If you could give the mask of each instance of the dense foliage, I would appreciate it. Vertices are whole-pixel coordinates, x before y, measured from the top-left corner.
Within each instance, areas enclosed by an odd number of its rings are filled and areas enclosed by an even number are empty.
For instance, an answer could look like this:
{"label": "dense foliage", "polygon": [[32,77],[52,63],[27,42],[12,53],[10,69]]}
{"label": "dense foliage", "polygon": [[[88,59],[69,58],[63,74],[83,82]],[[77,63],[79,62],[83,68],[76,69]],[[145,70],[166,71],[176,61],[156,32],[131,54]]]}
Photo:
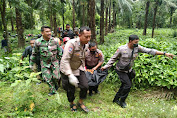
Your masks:
{"label": "dense foliage", "polygon": [[[136,73],[136,77],[133,81],[135,87],[145,87],[145,88],[149,86],[158,86],[170,88],[176,88],[177,86],[177,61],[175,56],[173,60],[172,60],[167,57],[162,56],[164,55],[154,56],[150,55],[141,53],[135,61],[135,65],[133,68],[135,69]],[[159,29],[157,32],[157,38],[149,38],[149,36],[142,36],[141,34],[142,30],[117,30],[115,34],[113,35],[109,35],[105,38],[106,40],[104,45],[100,45],[99,48],[102,50],[105,57],[105,64],[111,58],[116,51],[119,46],[122,45],[126,44],[128,41],[128,36],[132,34],[134,34],[139,35],[140,39],[139,44],[144,47],[153,48],[160,51],[164,51],[177,55],[176,49],[177,45],[176,38],[173,38],[173,35],[172,30],[168,29]],[[118,82],[119,80],[113,66],[110,70],[110,73],[108,77],[110,82],[113,83],[117,81]]]}

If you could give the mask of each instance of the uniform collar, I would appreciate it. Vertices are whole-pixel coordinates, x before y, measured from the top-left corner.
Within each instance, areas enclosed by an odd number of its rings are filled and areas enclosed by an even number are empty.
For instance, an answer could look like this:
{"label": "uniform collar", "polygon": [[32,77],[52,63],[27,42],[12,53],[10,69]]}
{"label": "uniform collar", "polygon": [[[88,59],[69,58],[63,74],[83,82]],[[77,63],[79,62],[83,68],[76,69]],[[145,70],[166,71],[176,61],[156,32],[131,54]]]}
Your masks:
{"label": "uniform collar", "polygon": [[79,37],[77,38],[76,39],[79,47],[85,49],[86,45],[87,44],[81,45],[80,38]]}
{"label": "uniform collar", "polygon": [[[93,55],[90,51],[88,48],[89,55]],[[98,52],[98,49],[96,49],[96,53],[95,54],[99,53]]]}
{"label": "uniform collar", "polygon": [[[41,40],[43,41],[47,41],[45,40],[44,40],[43,36],[41,36]],[[53,38],[51,37],[50,37],[49,41]]]}

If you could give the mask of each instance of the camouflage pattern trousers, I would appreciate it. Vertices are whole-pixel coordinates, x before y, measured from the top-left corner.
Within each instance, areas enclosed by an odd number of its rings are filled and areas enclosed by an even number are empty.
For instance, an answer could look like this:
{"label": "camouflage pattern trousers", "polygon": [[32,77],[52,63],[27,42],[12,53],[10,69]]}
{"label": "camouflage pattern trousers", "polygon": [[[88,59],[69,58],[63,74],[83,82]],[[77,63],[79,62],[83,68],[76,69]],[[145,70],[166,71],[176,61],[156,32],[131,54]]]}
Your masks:
{"label": "camouflage pattern trousers", "polygon": [[54,66],[52,65],[51,64],[50,68],[42,67],[41,70],[42,74],[42,78],[46,81],[49,86],[52,93],[55,93],[56,91],[57,88],[58,90],[58,83],[60,76],[59,68],[59,64]]}

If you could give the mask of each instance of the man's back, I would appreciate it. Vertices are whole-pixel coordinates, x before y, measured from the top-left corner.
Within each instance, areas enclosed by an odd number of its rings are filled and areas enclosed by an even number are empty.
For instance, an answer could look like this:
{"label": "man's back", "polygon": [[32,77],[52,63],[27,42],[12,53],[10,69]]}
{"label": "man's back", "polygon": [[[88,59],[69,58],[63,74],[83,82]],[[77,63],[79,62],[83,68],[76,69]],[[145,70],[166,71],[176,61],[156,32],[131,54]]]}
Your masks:
{"label": "man's back", "polygon": [[3,39],[1,42],[2,46],[3,47],[7,46],[7,40]]}

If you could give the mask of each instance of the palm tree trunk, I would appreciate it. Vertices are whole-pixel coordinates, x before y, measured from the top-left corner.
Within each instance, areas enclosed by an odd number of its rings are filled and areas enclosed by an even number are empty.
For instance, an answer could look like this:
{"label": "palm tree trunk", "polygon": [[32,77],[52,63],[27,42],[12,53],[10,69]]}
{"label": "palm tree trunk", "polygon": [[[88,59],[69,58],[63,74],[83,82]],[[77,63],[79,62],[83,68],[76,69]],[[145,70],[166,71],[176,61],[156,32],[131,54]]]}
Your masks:
{"label": "palm tree trunk", "polygon": [[3,6],[0,6],[1,15],[3,27],[4,27],[4,31],[6,32],[5,38],[8,39],[7,25],[5,20],[6,14],[6,4],[5,0],[2,0],[2,4],[1,5]]}
{"label": "palm tree trunk", "polygon": [[76,27],[75,20],[75,0],[73,0],[73,5],[72,3],[73,10],[72,8],[73,18],[73,32],[75,27]]}
{"label": "palm tree trunk", "polygon": [[113,1],[113,27],[114,29],[116,22],[115,24],[116,20],[116,14],[115,5],[115,1]]}
{"label": "palm tree trunk", "polygon": [[91,41],[96,41],[96,35],[95,30],[96,32],[95,19],[95,0],[89,0],[89,11],[93,11],[91,12],[90,13],[90,26],[89,26],[91,29],[92,34],[91,39]]}
{"label": "palm tree trunk", "polygon": [[54,29],[54,33],[56,37],[57,35],[57,28],[56,15],[56,11],[54,11],[53,14],[53,19]]}
{"label": "palm tree trunk", "polygon": [[85,25],[85,1],[83,4],[83,10],[82,19],[82,23],[84,27]]}
{"label": "palm tree trunk", "polygon": [[90,26],[91,26],[90,23],[90,9],[89,0],[87,0],[88,4],[87,5],[87,25]]}
{"label": "palm tree trunk", "polygon": [[153,22],[152,33],[152,39],[154,35],[154,31],[156,24],[156,22],[155,21],[157,12],[158,4],[159,0],[157,0],[155,5],[154,12]]}
{"label": "palm tree trunk", "polygon": [[110,0],[109,9],[109,24],[108,29],[110,32],[111,28],[111,0]]}
{"label": "palm tree trunk", "polygon": [[150,1],[147,1],[146,4],[146,12],[145,17],[144,28],[143,35],[146,35],[147,23],[148,23],[147,19],[148,17],[149,7]]}
{"label": "palm tree trunk", "polygon": [[104,0],[101,0],[101,10],[100,23],[100,43],[103,44],[104,42]]}
{"label": "palm tree trunk", "polygon": [[[105,37],[108,33],[108,6],[106,6],[106,12],[105,15],[106,13],[105,20],[106,20],[105,23]],[[106,0],[106,5],[108,4],[108,0]]]}
{"label": "palm tree trunk", "polygon": [[63,10],[62,8],[63,12],[62,14],[63,22],[63,32],[65,28],[64,23],[65,19],[64,14],[65,13],[64,9],[65,11],[64,6],[64,2],[63,5]]}
{"label": "palm tree trunk", "polygon": [[50,26],[52,30],[53,28],[53,16],[52,18],[53,13],[51,4],[50,0],[48,0],[49,4],[48,8],[50,12],[50,17],[49,15],[50,19]]}
{"label": "palm tree trunk", "polygon": [[18,47],[22,48],[21,47],[23,48],[25,45],[25,39],[23,37],[23,33],[24,31],[22,23],[22,18],[20,13],[18,9],[19,8],[15,8],[16,14],[16,23],[18,38]]}
{"label": "palm tree trunk", "polygon": [[[11,15],[11,18],[10,17],[11,23],[11,27],[13,33],[14,31],[14,26],[13,19],[13,15]],[[11,14],[12,14],[11,4],[11,2],[9,2],[9,5],[11,10]]]}
{"label": "palm tree trunk", "polygon": [[172,25],[172,19],[174,8],[172,6],[170,9],[170,28]]}

